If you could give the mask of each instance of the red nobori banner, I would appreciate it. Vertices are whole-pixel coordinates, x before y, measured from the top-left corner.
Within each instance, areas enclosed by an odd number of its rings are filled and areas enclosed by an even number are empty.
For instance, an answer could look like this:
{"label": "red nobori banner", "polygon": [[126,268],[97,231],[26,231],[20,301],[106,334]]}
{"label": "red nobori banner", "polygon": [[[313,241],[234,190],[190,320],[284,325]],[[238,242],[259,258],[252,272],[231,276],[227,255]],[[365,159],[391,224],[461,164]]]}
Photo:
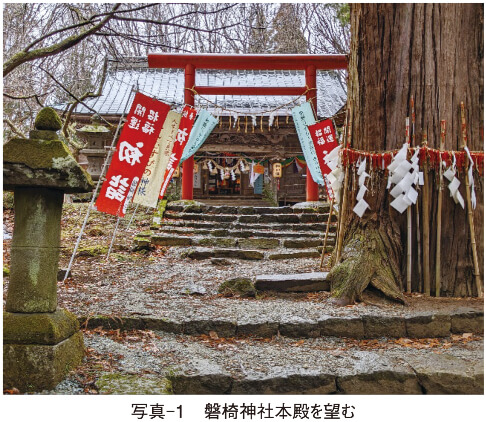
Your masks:
{"label": "red nobori banner", "polygon": [[321,121],[313,125],[307,126],[311,135],[318,159],[321,171],[324,176],[329,174],[331,170],[324,161],[325,156],[336,147],[338,146],[338,142],[336,140],[333,124],[331,120],[327,119],[328,120]]}
{"label": "red nobori banner", "polygon": [[316,152],[321,171],[324,177],[325,187],[329,198],[332,199],[334,195],[326,176],[331,172],[331,170],[324,161],[325,156],[336,147],[339,146],[335,136],[334,126],[331,120],[327,119],[328,120],[321,121],[313,125],[308,126],[308,127]]}
{"label": "red nobori banner", "polygon": [[123,217],[129,204],[132,199],[163,125],[171,106],[137,92],[119,139],[117,147],[95,205],[99,211]]}
{"label": "red nobori banner", "polygon": [[170,158],[167,167],[163,181],[159,197],[163,198],[165,192],[174,172],[179,164],[185,147],[188,141],[195,119],[197,113],[196,109],[189,106],[185,106],[182,112],[182,115],[179,126]]}

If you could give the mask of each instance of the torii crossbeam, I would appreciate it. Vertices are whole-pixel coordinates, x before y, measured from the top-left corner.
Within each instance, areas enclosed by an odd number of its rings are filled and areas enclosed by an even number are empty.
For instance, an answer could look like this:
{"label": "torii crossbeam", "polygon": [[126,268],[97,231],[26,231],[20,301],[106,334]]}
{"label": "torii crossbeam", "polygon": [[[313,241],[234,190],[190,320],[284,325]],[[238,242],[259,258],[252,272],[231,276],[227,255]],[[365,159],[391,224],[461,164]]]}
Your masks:
{"label": "torii crossbeam", "polygon": [[[181,68],[185,70],[185,89],[184,100],[186,104],[194,106],[194,94],[192,88],[198,93],[208,95],[250,95],[297,96],[306,94],[306,99],[312,101],[315,110],[317,110],[317,99],[312,91],[316,89],[316,70],[330,70],[347,69],[347,55],[305,55],[301,54],[291,55],[270,54],[254,55],[195,54],[149,54],[148,59],[149,68]],[[196,69],[247,70],[305,70],[306,87],[221,87],[195,86]],[[193,200],[193,178],[194,158],[190,157],[182,165],[182,199]],[[306,201],[318,201],[318,187],[307,167],[306,188]]]}

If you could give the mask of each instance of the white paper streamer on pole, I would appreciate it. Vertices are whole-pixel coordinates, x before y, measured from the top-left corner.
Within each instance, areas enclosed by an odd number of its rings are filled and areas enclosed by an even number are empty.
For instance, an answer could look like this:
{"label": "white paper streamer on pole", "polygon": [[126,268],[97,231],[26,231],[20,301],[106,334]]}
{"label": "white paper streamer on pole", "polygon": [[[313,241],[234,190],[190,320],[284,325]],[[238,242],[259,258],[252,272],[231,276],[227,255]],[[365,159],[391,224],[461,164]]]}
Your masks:
{"label": "white paper streamer on pole", "polygon": [[367,209],[370,208],[368,203],[364,199],[364,194],[366,193],[367,189],[365,185],[366,178],[371,177],[366,171],[366,158],[360,162],[357,172],[357,174],[359,177],[358,184],[360,188],[356,198],[358,202],[353,209],[353,213],[354,211],[361,219]]}
{"label": "white paper streamer on pole", "polygon": [[327,154],[324,160],[326,164],[332,171],[327,175],[327,179],[334,193],[335,197],[335,203],[340,204],[340,194],[344,177],[344,172],[340,160],[340,156],[341,144]]}
{"label": "white paper streamer on pole", "polygon": [[460,204],[464,210],[465,206],[465,202],[459,190],[460,183],[459,178],[455,177],[456,171],[456,158],[453,154],[453,160],[451,166],[444,172],[443,176],[450,181],[448,186],[450,193],[450,195],[453,199],[456,204]]}
{"label": "white paper streamer on pole", "polygon": [[469,150],[467,146],[465,146],[464,149],[466,152],[469,159],[470,163],[468,170],[468,177],[471,190],[471,200],[472,208],[475,209],[476,207],[476,196],[474,188],[474,183],[473,170],[474,162],[472,158]]}
{"label": "white paper streamer on pole", "polygon": [[414,187],[418,185],[423,177],[419,171],[419,151],[418,147],[409,162],[407,156],[409,144],[405,143],[393,159],[392,163],[388,166],[389,174],[387,189],[391,188],[394,183],[395,185],[389,192],[395,199],[389,204],[401,214],[411,205],[416,203],[418,197],[418,193]]}

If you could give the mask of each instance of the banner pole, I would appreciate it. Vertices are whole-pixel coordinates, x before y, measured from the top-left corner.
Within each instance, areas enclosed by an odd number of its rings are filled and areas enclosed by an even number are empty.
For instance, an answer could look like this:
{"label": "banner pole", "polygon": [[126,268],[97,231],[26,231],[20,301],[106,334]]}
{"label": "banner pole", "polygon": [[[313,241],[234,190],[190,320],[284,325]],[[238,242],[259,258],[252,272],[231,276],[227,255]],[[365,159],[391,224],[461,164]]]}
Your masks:
{"label": "banner pole", "polygon": [[136,213],[140,204],[138,203],[137,202],[135,209],[129,222],[126,229],[128,230],[130,227]]}
{"label": "banner pole", "polygon": [[126,114],[127,108],[130,101],[131,93],[135,92],[134,91],[134,84],[132,87],[129,97],[127,101],[123,112],[121,116],[116,130],[111,143],[106,160],[104,161],[101,173],[94,191],[84,220],[82,226],[81,230],[79,234],[67,269],[64,276],[63,282],[65,282],[72,268],[74,260],[76,254],[83,234],[92,208],[94,203],[105,174],[109,162],[115,148],[116,141],[124,118]]}
{"label": "banner pole", "polygon": [[322,252],[321,254],[320,269],[322,269],[323,265],[324,256],[326,251],[327,241],[329,232],[329,228],[330,226],[333,213],[334,202],[334,198],[332,198],[330,205],[330,207],[328,219],[323,246]]}
{"label": "banner pole", "polygon": [[107,251],[106,261],[110,260],[109,259],[116,236],[119,224],[121,218],[119,217],[117,217],[117,219],[113,234],[108,252]]}

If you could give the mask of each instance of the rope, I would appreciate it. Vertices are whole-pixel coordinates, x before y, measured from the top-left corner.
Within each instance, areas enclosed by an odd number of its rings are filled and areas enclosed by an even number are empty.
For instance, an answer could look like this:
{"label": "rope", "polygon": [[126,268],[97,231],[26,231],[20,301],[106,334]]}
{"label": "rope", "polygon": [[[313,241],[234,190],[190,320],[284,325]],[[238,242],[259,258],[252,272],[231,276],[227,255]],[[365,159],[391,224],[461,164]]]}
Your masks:
{"label": "rope", "polygon": [[[250,112],[246,112],[245,115],[250,116],[260,116],[263,114],[271,113],[282,109],[287,108],[291,105],[295,105],[296,101],[303,96],[304,96],[309,92],[313,90],[317,90],[317,88],[308,88],[306,85],[306,91],[302,94],[294,98],[290,101],[284,104],[282,104],[272,109],[266,110],[263,112],[256,112],[254,113]],[[241,111],[240,112],[236,110],[226,108],[217,104],[205,97],[200,94],[193,87],[184,89],[188,90],[214,107],[220,109],[221,111],[225,111],[229,113],[238,115]],[[311,101],[318,97],[313,97],[307,101]]]}

